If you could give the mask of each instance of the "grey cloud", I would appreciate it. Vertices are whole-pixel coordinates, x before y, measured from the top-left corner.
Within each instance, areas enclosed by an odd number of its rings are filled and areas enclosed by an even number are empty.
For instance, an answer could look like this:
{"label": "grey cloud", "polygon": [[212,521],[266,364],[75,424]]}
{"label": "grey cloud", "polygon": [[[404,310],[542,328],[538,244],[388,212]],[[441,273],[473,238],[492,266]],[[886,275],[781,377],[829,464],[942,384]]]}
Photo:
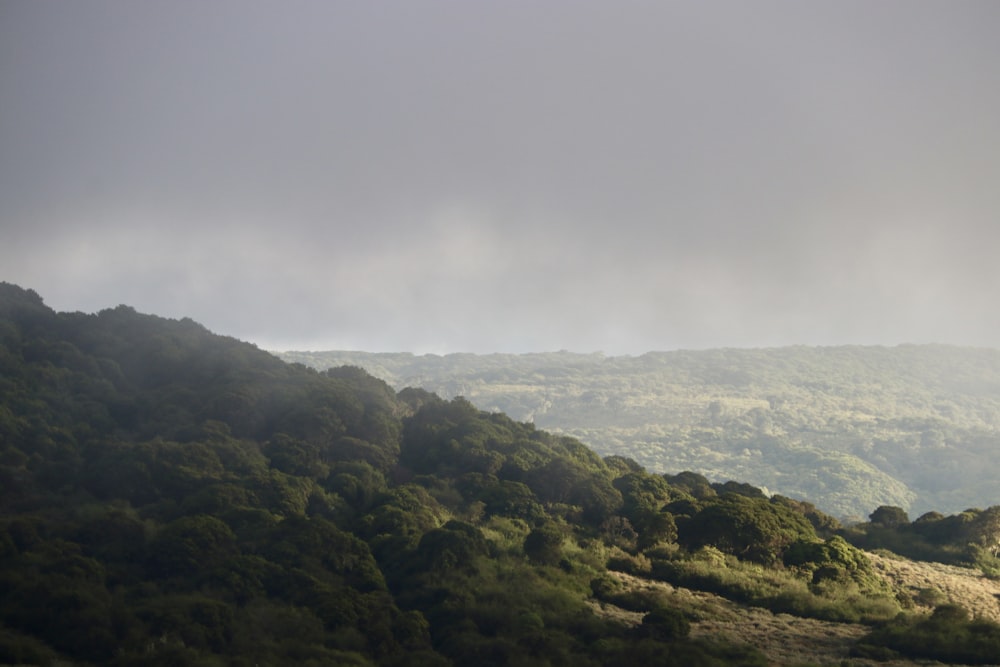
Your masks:
{"label": "grey cloud", "polygon": [[987,306],[1000,283],[993,256],[1000,205],[1000,48],[994,36],[1000,10],[994,2],[515,2],[261,3],[7,3],[0,11],[0,214],[2,278],[34,288],[58,308],[92,310],[125,302],[154,313],[194,317],[213,329],[269,345],[448,351],[569,349],[640,353],[648,349],[805,343],[936,341],[997,345],[997,318]]}

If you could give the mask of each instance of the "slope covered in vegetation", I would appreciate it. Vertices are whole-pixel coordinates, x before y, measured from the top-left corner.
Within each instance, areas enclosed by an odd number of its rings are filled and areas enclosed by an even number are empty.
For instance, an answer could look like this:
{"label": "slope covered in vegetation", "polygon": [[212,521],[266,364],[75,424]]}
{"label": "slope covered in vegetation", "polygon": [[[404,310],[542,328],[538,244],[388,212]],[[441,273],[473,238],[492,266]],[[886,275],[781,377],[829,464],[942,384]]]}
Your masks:
{"label": "slope covered in vegetation", "polygon": [[538,427],[574,436],[603,454],[632,457],[649,470],[664,473],[693,469],[718,482],[736,478],[792,497],[807,498],[834,516],[862,518],[879,505],[901,506],[915,515],[931,510],[953,512],[1000,503],[995,481],[1000,474],[1000,464],[994,454],[1000,441],[1000,350],[906,345],[893,348],[867,347],[736,349],[651,353],[636,357],[610,357],[569,353],[423,356],[348,352],[290,352],[279,355],[320,369],[347,363],[358,365],[395,386],[419,385],[446,397],[462,395],[482,409],[503,411],[516,419],[533,421]]}
{"label": "slope covered in vegetation", "polygon": [[[398,392],[355,366],[321,372],[282,361],[247,344],[212,334],[194,322],[143,315],[123,306],[92,315],[52,312],[34,292],[0,283],[0,664],[159,665],[607,665],[623,663],[678,665],[764,665],[768,659],[750,645],[691,633],[699,613],[674,599],[624,586],[616,571],[715,592],[739,603],[832,622],[884,623],[896,617],[905,604],[863,553],[842,538],[838,523],[812,506],[735,482],[712,484],[700,474],[654,475],[624,456],[599,457],[579,441],[413,387]],[[599,602],[638,613],[639,623],[624,623],[594,610]],[[887,626],[884,637],[872,635],[865,650],[891,652],[897,626]]]}

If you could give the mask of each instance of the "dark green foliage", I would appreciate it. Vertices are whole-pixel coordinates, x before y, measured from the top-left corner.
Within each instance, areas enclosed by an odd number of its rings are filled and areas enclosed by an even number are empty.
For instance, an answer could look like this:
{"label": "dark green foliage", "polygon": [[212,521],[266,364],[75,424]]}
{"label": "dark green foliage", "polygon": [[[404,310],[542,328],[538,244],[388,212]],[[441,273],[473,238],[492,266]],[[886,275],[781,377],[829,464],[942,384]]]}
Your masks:
{"label": "dark green foliage", "polygon": [[678,542],[691,549],[711,545],[742,558],[768,564],[779,561],[787,547],[798,539],[816,538],[814,528],[803,516],[789,509],[784,504],[732,493],[727,493],[704,507],[688,521],[682,524],[678,537]]}
{"label": "dark green foliage", "polygon": [[640,630],[642,636],[665,640],[672,640],[687,637],[690,631],[690,623],[683,613],[673,609],[661,608],[646,614],[643,618]]}
{"label": "dark green foliage", "polygon": [[927,512],[911,523],[904,520],[905,516],[898,508],[879,508],[873,513],[871,522],[853,526],[840,532],[855,545],[867,549],[885,549],[913,559],[968,565],[979,567],[987,576],[1000,578],[1000,506],[993,506],[984,510],[971,508],[957,514],[946,516],[938,512]]}
{"label": "dark green foliage", "polygon": [[81,555],[78,545],[58,539],[51,539],[35,544],[32,549],[5,563],[0,573],[0,622],[13,629],[36,638],[54,649],[94,661],[106,660],[110,657],[115,636],[115,629],[112,622],[113,597],[106,586],[107,572],[100,562]]}
{"label": "dark green foliage", "polygon": [[888,658],[900,655],[912,658],[964,664],[995,664],[1000,652],[1000,625],[983,619],[971,619],[967,611],[955,605],[944,605],[935,609],[929,617],[902,616],[876,629],[862,639],[856,652],[859,656],[878,656]]}
{"label": "dark green foliage", "polygon": [[366,543],[349,533],[344,532],[332,523],[320,517],[291,517],[274,526],[265,539],[267,546],[261,553],[271,561],[287,568],[309,573],[313,576],[347,584],[352,588],[365,592],[385,589],[385,581]]}
{"label": "dark green foliage", "polygon": [[604,458],[605,463],[609,469],[611,469],[616,478],[631,472],[645,472],[644,468],[637,462],[633,459],[618,455],[611,455]]}
{"label": "dark green foliage", "polygon": [[779,495],[775,495],[770,498],[772,503],[780,504],[792,510],[801,514],[811,523],[818,534],[822,536],[831,536],[842,527],[840,521],[818,510],[812,503],[805,501],[792,499]]}
{"label": "dark green foliage", "polygon": [[[0,496],[0,647],[4,661],[48,662],[65,657],[97,664],[210,664],[212,656],[230,656],[234,664],[248,664],[239,655],[274,664],[375,664],[405,650],[393,639],[395,619],[404,616],[385,591],[384,576],[366,544],[331,520],[369,509],[388,484],[383,474],[395,465],[405,408],[386,385],[354,369],[322,376],[304,368],[293,368],[247,345],[212,335],[192,322],[162,320],[119,307],[94,316],[55,314],[30,295],[4,285],[0,295],[3,376],[0,386],[0,475],[7,481]],[[410,650],[434,655],[425,631],[398,630]]]}
{"label": "dark green foliage", "polygon": [[421,538],[414,556],[422,569],[449,572],[460,570],[475,572],[478,568],[478,558],[488,554],[489,549],[485,539],[476,527],[452,519],[441,528],[428,531]]}
{"label": "dark green foliage", "polygon": [[[249,345],[213,335],[196,323],[142,315],[124,306],[93,315],[54,313],[33,293],[0,283],[0,662],[130,665],[603,665],[624,663],[682,665],[760,664],[760,655],[743,649],[690,641],[688,620],[666,598],[609,590],[606,561],[639,574],[675,568],[677,577],[753,596],[739,558],[769,564],[794,563],[783,576],[839,567],[850,581],[816,574],[815,594],[801,581],[800,597],[767,597],[784,611],[857,583],[863,568],[841,543],[816,541],[822,518],[809,503],[772,498],[745,484],[715,485],[692,473],[669,478],[648,474],[634,462],[617,456],[604,460],[574,438],[551,434],[498,413],[480,411],[464,399],[443,400],[417,388],[395,392],[356,366],[320,372],[283,362]],[[640,628],[629,628],[594,614],[586,600],[591,594],[647,613]],[[963,524],[982,552],[990,550],[990,523],[973,512]],[[680,567],[710,565],[714,572],[736,573],[745,580],[718,582]],[[777,585],[795,581],[754,564]],[[930,533],[948,519],[917,522]]]}
{"label": "dark green foliage", "polygon": [[666,509],[673,498],[680,494],[662,477],[631,469],[614,480],[614,486],[621,493],[623,500],[622,515],[628,522],[628,527],[635,532],[636,546],[640,549],[648,548],[662,541],[671,542],[677,540],[678,530],[674,515]]}
{"label": "dark green foliage", "polygon": [[57,664],[59,656],[55,650],[37,637],[19,632],[13,629],[0,626],[0,664],[32,665]]}
{"label": "dark green foliage", "polygon": [[559,527],[550,523],[546,523],[532,530],[524,540],[524,552],[532,561],[540,564],[553,565],[558,563],[562,556],[562,545],[565,535]]}
{"label": "dark green foliage", "polygon": [[891,506],[880,506],[871,514],[869,518],[872,524],[884,527],[893,528],[908,525],[909,521],[906,511],[899,507]]}
{"label": "dark green foliage", "polygon": [[571,499],[573,504],[582,507],[582,520],[591,526],[597,526],[620,510],[622,506],[622,497],[619,491],[613,487],[611,481],[602,475],[595,475],[591,473],[587,475],[585,479],[574,487]]}
{"label": "dark green foliage", "polygon": [[184,516],[166,525],[150,544],[146,570],[153,577],[191,577],[206,568],[210,569],[219,565],[237,554],[237,540],[232,530],[221,520],[208,515]]}
{"label": "dark green foliage", "polygon": [[746,483],[742,483],[730,480],[724,483],[711,485],[718,495],[722,495],[726,493],[733,493],[759,499],[767,498],[767,496],[761,489]]}
{"label": "dark green foliage", "polygon": [[805,540],[799,540],[789,546],[784,555],[784,564],[801,569],[809,575],[815,590],[823,591],[827,582],[842,583],[849,581],[856,585],[862,593],[875,595],[888,594],[890,590],[883,580],[874,572],[870,561],[864,553],[851,545],[839,536],[833,536],[824,542]]}
{"label": "dark green foliage", "polygon": [[682,490],[692,497],[699,499],[703,499],[713,497],[717,495],[709,480],[704,475],[689,471],[685,471],[674,475],[665,476],[666,481],[672,486]]}
{"label": "dark green foliage", "polygon": [[357,512],[364,513],[371,509],[376,499],[387,487],[387,482],[383,473],[364,460],[358,461],[340,461],[331,467],[330,474],[324,482],[324,487],[330,491],[335,493]]}
{"label": "dark green foliage", "polygon": [[499,515],[535,521],[544,517],[544,510],[536,497],[529,487],[523,483],[507,480],[502,480],[484,488],[475,496],[484,502],[487,516]]}

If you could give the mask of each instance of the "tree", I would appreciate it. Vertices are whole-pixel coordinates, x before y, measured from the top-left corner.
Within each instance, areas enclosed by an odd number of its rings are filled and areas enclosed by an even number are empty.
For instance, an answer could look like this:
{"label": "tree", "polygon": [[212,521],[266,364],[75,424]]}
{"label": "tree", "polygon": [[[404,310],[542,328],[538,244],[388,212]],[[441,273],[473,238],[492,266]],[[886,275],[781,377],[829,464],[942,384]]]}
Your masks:
{"label": "tree", "polygon": [[869,517],[872,524],[889,528],[896,528],[909,524],[909,519],[907,513],[902,508],[895,506],[887,506],[883,505],[878,507]]}
{"label": "tree", "polygon": [[583,519],[592,525],[598,525],[619,510],[622,506],[622,496],[605,477],[590,474],[574,488],[571,498],[572,502],[582,507],[583,511]]}
{"label": "tree", "polygon": [[660,511],[646,510],[639,513],[635,519],[635,525],[639,533],[638,547],[643,550],[660,542],[675,542],[678,535],[678,528],[673,515],[667,511]]}
{"label": "tree", "polygon": [[520,482],[505,480],[483,489],[479,499],[485,503],[485,510],[487,517],[496,515],[535,520],[544,516],[544,511],[537,498],[528,486]]}
{"label": "tree", "polygon": [[228,526],[217,518],[205,515],[196,515],[178,519],[168,524],[152,542],[148,561],[151,571],[162,576],[188,576],[218,565],[237,553],[236,537]]}
{"label": "tree", "polygon": [[562,556],[562,544],[564,536],[561,530],[552,523],[547,523],[532,530],[525,539],[523,547],[525,553],[531,561],[539,564],[554,565],[560,561]]}
{"label": "tree", "polygon": [[691,471],[684,471],[673,476],[666,476],[665,479],[670,485],[686,492],[697,499],[704,499],[717,496],[716,492],[712,487],[708,479],[702,475]]}
{"label": "tree", "polygon": [[688,521],[684,522],[678,540],[690,549],[709,545],[742,558],[767,564],[773,563],[780,558],[787,546],[799,539],[816,539],[816,533],[812,526],[804,517],[781,504],[730,493],[700,511]]}
{"label": "tree", "polygon": [[633,549],[638,536],[631,523],[626,517],[620,516],[612,516],[601,524],[601,529],[604,537],[609,543],[624,549]]}
{"label": "tree", "polygon": [[1000,506],[992,506],[978,514],[969,527],[969,537],[974,543],[990,552],[992,556],[996,557],[1000,551]]}
{"label": "tree", "polygon": [[673,640],[682,639],[688,636],[690,632],[690,623],[683,613],[675,609],[665,607],[656,609],[646,614],[643,618],[639,629],[642,636],[660,640]]}
{"label": "tree", "polygon": [[488,545],[478,528],[456,520],[451,520],[441,528],[433,529],[424,534],[419,542],[415,557],[425,569],[443,571],[461,570],[475,573],[477,566],[476,561],[478,557],[488,554]]}

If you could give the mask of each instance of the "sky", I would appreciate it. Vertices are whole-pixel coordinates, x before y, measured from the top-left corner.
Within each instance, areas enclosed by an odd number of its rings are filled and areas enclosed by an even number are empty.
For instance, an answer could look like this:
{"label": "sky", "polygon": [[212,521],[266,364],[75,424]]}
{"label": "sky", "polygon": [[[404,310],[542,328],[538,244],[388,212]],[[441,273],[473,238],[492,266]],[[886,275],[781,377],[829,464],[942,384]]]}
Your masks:
{"label": "sky", "polygon": [[55,310],[93,312],[123,304],[168,318],[192,317],[213,331],[273,349],[345,349],[426,353],[570,351],[634,354],[657,350],[803,345],[938,343],[1000,347],[1000,3],[993,0],[655,0],[383,0],[379,2],[215,0],[86,1],[2,0],[0,4],[0,279],[36,290]]}

